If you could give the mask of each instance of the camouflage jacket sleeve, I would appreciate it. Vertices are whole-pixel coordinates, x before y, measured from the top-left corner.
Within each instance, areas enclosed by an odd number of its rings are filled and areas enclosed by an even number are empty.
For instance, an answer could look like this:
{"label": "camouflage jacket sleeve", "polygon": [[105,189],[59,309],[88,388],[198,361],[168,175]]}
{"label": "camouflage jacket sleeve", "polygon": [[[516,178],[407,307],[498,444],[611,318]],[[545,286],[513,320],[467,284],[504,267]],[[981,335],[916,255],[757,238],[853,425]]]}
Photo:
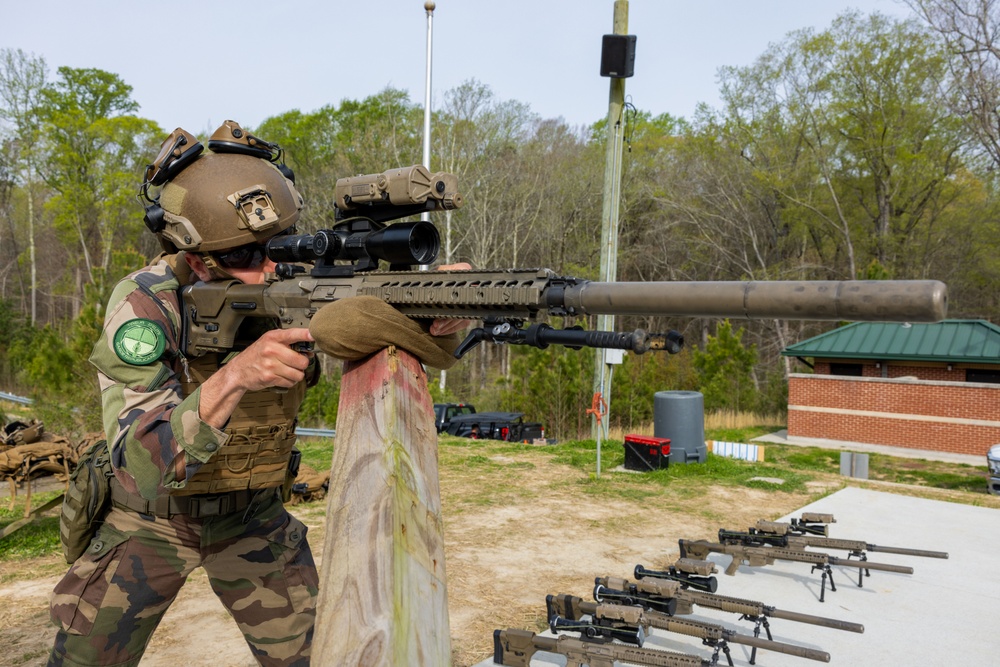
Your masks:
{"label": "camouflage jacket sleeve", "polygon": [[229,436],[205,423],[199,415],[200,388],[186,396],[182,395],[181,374],[185,372],[186,361],[179,351],[180,316],[177,279],[167,262],[161,261],[124,278],[116,287],[109,302],[102,333],[89,360],[98,369],[102,398],[104,430],[111,448],[116,477],[126,490],[152,500],[157,496],[184,487],[185,481],[227,441]]}

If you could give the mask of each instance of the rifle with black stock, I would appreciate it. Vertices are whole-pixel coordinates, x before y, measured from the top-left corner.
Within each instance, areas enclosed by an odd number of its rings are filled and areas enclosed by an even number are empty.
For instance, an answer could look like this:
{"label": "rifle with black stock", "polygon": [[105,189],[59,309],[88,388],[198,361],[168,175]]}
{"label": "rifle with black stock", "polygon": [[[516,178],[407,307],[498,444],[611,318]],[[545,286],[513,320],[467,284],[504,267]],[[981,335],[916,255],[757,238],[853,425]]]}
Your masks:
{"label": "rifle with black stock", "polygon": [[796,548],[815,547],[850,551],[849,557],[857,557],[863,560],[867,560],[867,552],[885,553],[929,558],[948,559],[950,555],[946,552],[878,545],[859,540],[832,538],[824,535],[808,534],[801,534],[798,524],[766,521],[760,520],[749,532],[756,534],[775,536],[784,538],[785,545]]}
{"label": "rifle with black stock", "polygon": [[616,662],[634,665],[656,667],[711,667],[711,663],[698,656],[618,644],[588,642],[568,636],[548,637],[524,630],[512,629],[502,630],[496,629],[494,633],[494,663],[511,667],[529,667],[533,655],[539,651],[561,654],[566,658],[566,667],[614,667]]}
{"label": "rifle with black stock", "polygon": [[[701,639],[703,644],[714,649],[712,663],[716,662],[719,651],[723,652],[730,666],[734,665],[728,643],[740,644],[752,647],[750,664],[755,664],[757,648],[829,663],[830,655],[826,652],[786,643],[741,634],[719,625],[687,619],[676,618],[662,612],[644,609],[640,606],[634,606],[606,603],[589,602],[572,595],[550,595],[545,599],[552,632],[571,630],[598,636],[604,627],[610,632],[625,632],[628,637],[637,636],[647,632],[647,628],[654,628]],[[581,622],[584,616],[590,616],[593,621],[589,624]]]}
{"label": "rifle with black stock", "polygon": [[308,327],[311,317],[327,303],[355,296],[376,296],[409,317],[483,319],[483,326],[472,329],[454,354],[460,357],[482,341],[543,347],[551,344],[624,349],[639,353],[658,348],[676,354],[684,344],[680,333],[650,334],[640,329],[624,333],[560,329],[535,321],[542,315],[573,317],[591,314],[843,321],[940,321],[947,313],[947,288],[940,281],[596,282],[557,275],[549,269],[513,269],[427,272],[411,270],[435,262],[441,241],[437,230],[429,221],[386,223],[421,212],[457,209],[462,203],[456,176],[442,172],[431,174],[420,165],[336,181],[334,227],[311,234],[285,234],[267,240],[266,255],[279,266],[258,286],[223,280],[186,286],[181,290],[183,319],[181,348],[188,357],[233,349],[240,324],[247,317],[272,318],[281,328]]}
{"label": "rifle with black stock", "polygon": [[808,614],[783,610],[760,602],[681,588],[680,582],[649,578],[635,582],[615,577],[597,577],[593,597],[599,603],[607,601],[622,605],[639,606],[647,610],[658,611],[671,615],[687,615],[693,613],[693,605],[739,614],[741,619],[754,623],[754,637],[759,637],[762,626],[768,639],[772,639],[768,618],[775,618],[857,633],[863,633],[865,627],[861,624]]}
{"label": "rifle with black stock", "polygon": [[[913,574],[912,567],[865,561],[857,561],[831,556],[825,553],[778,546],[767,546],[768,541],[755,539],[757,535],[744,538],[748,534],[731,531],[720,531],[720,541],[725,536],[729,541],[714,543],[703,540],[694,541],[681,539],[679,543],[681,555],[685,557],[689,554],[696,558],[705,558],[710,553],[728,554],[733,558],[725,571],[726,575],[734,576],[740,565],[745,564],[751,567],[759,567],[771,565],[777,560],[807,563],[811,565],[811,572],[821,570],[822,580],[820,602],[825,602],[826,585],[828,577],[831,591],[837,591],[833,578],[831,566],[835,565],[855,568],[862,570],[873,570],[907,574]],[[860,572],[858,587],[863,586]]]}

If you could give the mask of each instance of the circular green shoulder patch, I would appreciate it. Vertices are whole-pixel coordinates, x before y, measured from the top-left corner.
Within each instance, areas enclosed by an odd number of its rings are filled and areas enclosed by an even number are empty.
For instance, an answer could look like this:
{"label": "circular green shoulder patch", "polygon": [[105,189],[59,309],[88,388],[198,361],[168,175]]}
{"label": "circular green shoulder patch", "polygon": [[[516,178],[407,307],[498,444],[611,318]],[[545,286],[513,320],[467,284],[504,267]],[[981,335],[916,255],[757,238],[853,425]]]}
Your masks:
{"label": "circular green shoulder patch", "polygon": [[122,361],[134,365],[147,365],[159,359],[165,349],[166,341],[165,336],[160,326],[156,322],[146,319],[133,319],[120,326],[114,336],[113,344],[115,352]]}

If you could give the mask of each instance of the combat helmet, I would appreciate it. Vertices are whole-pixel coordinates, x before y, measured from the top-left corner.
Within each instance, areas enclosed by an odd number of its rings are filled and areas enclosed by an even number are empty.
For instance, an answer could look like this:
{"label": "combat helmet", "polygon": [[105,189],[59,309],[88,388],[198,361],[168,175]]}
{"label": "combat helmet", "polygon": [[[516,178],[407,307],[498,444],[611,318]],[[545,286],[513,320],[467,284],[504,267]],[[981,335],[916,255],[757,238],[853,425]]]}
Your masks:
{"label": "combat helmet", "polygon": [[235,121],[227,120],[209,139],[207,152],[193,135],[179,127],[167,137],[153,163],[147,166],[139,195],[146,209],[145,223],[169,253],[184,250],[205,253],[230,249],[253,243],[260,243],[295,226],[303,206],[303,199],[296,189],[291,170],[281,162],[281,148],[247,133]]}

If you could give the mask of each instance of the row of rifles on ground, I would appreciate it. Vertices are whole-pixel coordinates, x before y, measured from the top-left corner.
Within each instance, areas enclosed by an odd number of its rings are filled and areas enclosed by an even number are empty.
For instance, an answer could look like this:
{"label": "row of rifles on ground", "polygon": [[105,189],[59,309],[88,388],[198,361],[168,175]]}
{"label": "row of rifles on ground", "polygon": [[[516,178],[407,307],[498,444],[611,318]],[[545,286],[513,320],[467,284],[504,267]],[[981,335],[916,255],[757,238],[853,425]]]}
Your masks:
{"label": "row of rifles on ground", "polygon": [[[528,667],[536,651],[564,655],[568,667],[613,667],[615,662],[636,665],[666,667],[704,667],[717,664],[721,652],[731,667],[733,663],[729,643],[752,647],[749,663],[755,665],[758,648],[823,662],[830,662],[829,652],[773,640],[768,619],[780,619],[858,633],[865,631],[861,624],[780,609],[763,602],[717,595],[716,564],[706,558],[712,552],[733,557],[725,573],[734,575],[741,564],[759,568],[780,560],[808,563],[812,572],[821,572],[820,602],[824,602],[827,584],[836,592],[831,566],[844,566],[858,569],[858,587],[871,570],[913,574],[911,567],[868,561],[868,551],[935,558],[949,558],[944,552],[880,546],[863,541],[829,538],[829,524],[836,522],[831,514],[803,513],[787,522],[760,521],[746,532],[719,529],[718,542],[680,539],[680,559],[663,570],[652,570],[636,564],[633,581],[612,576],[596,578],[592,602],[570,595],[550,595],[545,598],[551,636],[515,629],[494,631],[494,663],[511,667]],[[652,629],[696,637],[713,650],[710,658],[643,647],[644,640]],[[694,613],[695,606],[734,613],[753,624],[753,634],[743,634],[722,626],[682,617]],[[808,549],[819,548],[848,551],[846,559]]]}

